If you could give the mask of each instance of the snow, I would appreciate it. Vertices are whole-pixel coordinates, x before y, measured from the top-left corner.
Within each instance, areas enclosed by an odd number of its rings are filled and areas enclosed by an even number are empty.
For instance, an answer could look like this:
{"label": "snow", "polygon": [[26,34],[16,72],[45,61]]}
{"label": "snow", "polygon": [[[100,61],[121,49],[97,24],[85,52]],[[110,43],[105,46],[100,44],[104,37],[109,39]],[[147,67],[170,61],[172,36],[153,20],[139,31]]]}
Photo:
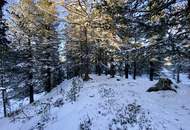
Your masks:
{"label": "snow", "polygon": [[[189,130],[190,128],[189,124],[190,116],[190,84],[184,75],[180,78],[184,79],[178,86],[177,93],[170,91],[162,91],[154,93],[155,92],[149,93],[145,91],[149,88],[153,86],[158,81],[149,81],[147,77],[143,76],[136,79],[138,80],[133,80],[132,78],[126,79],[121,77],[111,78],[105,75],[101,76],[91,75],[92,80],[85,82],[80,90],[79,95],[76,102],[70,102],[66,100],[66,94],[69,90],[72,85],[72,80],[66,80],[48,94],[42,94],[34,104],[30,105],[23,105],[22,110],[23,111],[13,117],[9,118],[4,118],[0,119],[1,130],[29,130],[33,129],[36,130],[42,128],[39,126],[43,125],[43,130],[79,130],[80,123],[84,121],[84,119],[90,118],[92,123],[91,128],[93,130],[109,130],[109,125],[115,116],[122,106],[127,106],[128,104],[135,103],[141,106],[141,108],[145,113],[149,113],[147,118],[151,119],[151,124],[153,127],[153,129],[160,130]],[[64,105],[57,107],[53,106],[58,99],[64,99]],[[139,130],[138,126],[130,126],[129,129],[132,130]],[[41,108],[45,108],[48,107],[47,111]]]}
{"label": "snow", "polygon": [[[22,100],[17,99],[13,99],[9,100],[8,112],[12,112],[17,110],[21,107],[27,105],[29,102],[29,98],[28,97]],[[4,117],[3,116],[3,104],[2,97],[0,97],[0,118]],[[34,100],[38,100],[44,96],[44,92],[39,94],[34,94]]]}

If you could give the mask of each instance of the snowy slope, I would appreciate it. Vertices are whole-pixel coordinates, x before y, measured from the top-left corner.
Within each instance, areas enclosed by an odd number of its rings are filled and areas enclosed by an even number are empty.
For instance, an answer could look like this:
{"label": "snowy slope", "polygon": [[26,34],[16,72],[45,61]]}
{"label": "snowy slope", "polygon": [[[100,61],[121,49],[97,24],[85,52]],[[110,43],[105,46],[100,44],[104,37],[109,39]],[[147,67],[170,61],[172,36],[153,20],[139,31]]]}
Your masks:
{"label": "snowy slope", "polygon": [[[76,102],[69,102],[67,99],[67,93],[72,85],[72,80],[66,80],[49,94],[44,96],[33,104],[24,106],[13,118],[4,118],[0,119],[0,130],[41,130],[79,130],[80,124],[87,123],[92,130],[116,130],[117,128],[124,129],[124,127],[120,125],[123,124],[130,130],[136,130],[148,128],[148,129],[163,130],[189,130],[190,128],[189,124],[190,118],[190,86],[188,82],[181,83],[177,89],[178,93],[167,91],[163,91],[155,93],[149,93],[145,91],[154,85],[157,81],[151,82],[145,77],[140,77],[136,80],[130,79],[126,79],[119,77],[111,79],[107,76],[101,76],[91,75],[93,80],[82,83],[82,88],[81,88]],[[125,119],[133,119],[137,119],[132,122],[124,122]],[[128,109],[132,106],[132,107],[140,108],[136,111]],[[132,117],[127,118],[127,113],[132,115]],[[62,105],[56,105],[57,102]],[[131,111],[137,114],[131,114]],[[121,116],[125,113],[124,117]]]}

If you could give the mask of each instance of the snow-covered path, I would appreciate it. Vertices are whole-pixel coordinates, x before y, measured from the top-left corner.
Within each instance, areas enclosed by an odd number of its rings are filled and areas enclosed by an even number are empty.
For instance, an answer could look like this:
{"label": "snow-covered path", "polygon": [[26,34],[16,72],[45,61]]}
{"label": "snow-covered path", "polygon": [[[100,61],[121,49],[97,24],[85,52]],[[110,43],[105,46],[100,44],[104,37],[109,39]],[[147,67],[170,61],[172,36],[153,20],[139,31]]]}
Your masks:
{"label": "snow-covered path", "polygon": [[[71,85],[71,80],[64,81],[61,85],[54,89],[50,94],[46,95],[41,99],[34,104],[25,106],[23,109],[26,114],[31,116],[31,119],[17,119],[17,117],[23,117],[23,113],[21,113],[17,116],[15,121],[10,122],[13,118],[5,119],[0,119],[0,130],[19,130],[40,129],[43,123],[43,129],[48,130],[79,130],[80,123],[86,118],[90,118],[92,123],[91,128],[93,130],[109,130],[109,126],[116,114],[120,109],[123,106],[134,103],[140,105],[144,112],[148,113],[148,117],[151,121],[152,129],[161,130],[189,130],[190,128],[189,124],[190,118],[190,85],[186,82],[180,84],[178,90],[177,88],[178,93],[167,91],[163,91],[155,93],[149,93],[145,91],[156,83],[156,81],[151,82],[145,77],[137,78],[137,80],[130,79],[126,79],[118,77],[111,79],[107,76],[102,76],[90,75],[94,79],[84,83],[81,89],[79,95],[76,102],[72,103],[64,100],[64,105],[59,107],[55,107],[52,105],[47,113],[39,113],[41,106],[40,108],[42,102],[53,104],[59,99],[61,98],[65,99],[66,93],[65,95],[62,91],[66,92]],[[139,130],[139,128],[131,126],[128,130]],[[44,118],[44,116],[49,118]]]}

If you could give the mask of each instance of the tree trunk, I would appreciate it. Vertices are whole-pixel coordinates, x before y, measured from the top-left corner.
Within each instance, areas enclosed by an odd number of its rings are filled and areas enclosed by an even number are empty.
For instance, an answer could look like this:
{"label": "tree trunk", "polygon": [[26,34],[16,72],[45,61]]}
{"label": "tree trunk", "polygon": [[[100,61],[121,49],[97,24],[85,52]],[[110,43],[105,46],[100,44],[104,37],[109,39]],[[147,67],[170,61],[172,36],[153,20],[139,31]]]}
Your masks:
{"label": "tree trunk", "polygon": [[115,71],[114,59],[112,58],[110,62],[111,62],[110,68],[109,72],[110,71],[111,78],[114,78],[115,77],[116,69]]}
{"label": "tree trunk", "polygon": [[101,68],[100,63],[97,63],[96,68],[96,73],[99,75],[97,76],[101,76]]}
{"label": "tree trunk", "polygon": [[119,76],[123,77],[123,62],[121,61],[120,60],[118,69],[119,75]]}
{"label": "tree trunk", "polygon": [[102,60],[103,56],[103,49],[102,48],[98,48],[98,50],[96,51],[98,51],[97,55],[96,64],[96,71],[99,76],[100,76],[102,72],[101,65]]}
{"label": "tree trunk", "polygon": [[177,83],[180,83],[180,65],[178,65],[177,68]]}
{"label": "tree trunk", "polygon": [[1,57],[0,62],[1,60],[0,73],[1,86],[0,86],[2,89],[2,95],[3,105],[4,117],[7,117],[7,112],[6,109],[7,111],[6,106],[6,97],[5,92],[6,94],[6,89],[3,87],[5,87],[4,84],[5,73],[4,66],[5,68],[4,61],[5,63],[4,59],[5,61],[4,55],[5,57],[5,51],[4,46],[0,46],[1,51],[0,49],[1,53],[0,51],[1,54],[0,57],[1,55],[0,59]]}
{"label": "tree trunk", "polygon": [[89,73],[90,69],[89,67],[91,66],[89,65],[90,59],[89,60],[88,55],[85,59],[85,64],[84,68],[85,70],[84,77],[84,81],[88,81],[90,78],[89,74],[90,72]]}
{"label": "tree trunk", "polygon": [[177,83],[180,83],[180,72],[178,68],[177,73]]}
{"label": "tree trunk", "polygon": [[[80,64],[81,64],[79,68],[79,73],[80,77],[82,77],[84,68],[83,57],[84,56],[80,55]],[[79,42],[80,46],[80,52],[82,52],[83,51],[83,47],[81,42]]]}
{"label": "tree trunk", "polygon": [[88,63],[84,64],[86,65],[85,68],[85,72],[84,81],[88,81],[90,79],[89,74],[89,64]]}
{"label": "tree trunk", "polygon": [[111,78],[114,78],[115,76],[115,65],[113,64],[111,64],[110,71]]}
{"label": "tree trunk", "polygon": [[72,68],[74,69],[74,75],[75,77],[80,75],[80,66],[76,66]]}
{"label": "tree trunk", "polygon": [[176,78],[175,69],[173,69],[172,73],[172,77],[175,81]]}
{"label": "tree trunk", "polygon": [[47,77],[48,77],[46,85],[46,91],[49,93],[50,92],[52,87],[51,84],[51,70],[48,66],[47,73]]}
{"label": "tree trunk", "polygon": [[128,63],[126,61],[125,66],[125,78],[128,79],[129,67]]}
{"label": "tree trunk", "polygon": [[7,110],[6,106],[7,102],[6,91],[6,89],[2,89],[2,93],[3,105],[4,117],[7,117]]}
{"label": "tree trunk", "polygon": [[29,75],[29,80],[28,78],[29,82],[29,93],[30,103],[33,103],[34,101],[34,91],[32,81],[33,77],[31,72]]}
{"label": "tree trunk", "polygon": [[32,56],[32,48],[31,41],[32,40],[28,39],[29,51],[30,51],[29,54],[29,66],[28,75],[28,79],[29,93],[30,103],[33,103],[34,101],[34,90],[32,80],[33,80],[32,63],[33,65],[32,61],[33,57]]}
{"label": "tree trunk", "polygon": [[[109,73],[109,68],[105,68],[105,75],[107,76]],[[108,66],[107,60],[104,64],[107,66]]]}
{"label": "tree trunk", "polygon": [[151,82],[152,80],[153,82],[154,70],[153,63],[154,62],[150,61],[150,78],[149,76]]}
{"label": "tree trunk", "polygon": [[53,87],[55,87],[56,84],[53,71],[54,70],[50,69],[50,79],[51,91]]}
{"label": "tree trunk", "polygon": [[85,46],[84,44],[85,48],[85,73],[84,80],[86,81],[90,79],[89,74],[90,70],[89,72],[90,67],[89,69],[90,65],[89,52],[88,43],[87,30],[86,26],[85,28],[84,26],[85,41]]}
{"label": "tree trunk", "polygon": [[136,80],[136,71],[137,67],[136,69],[137,64],[136,66],[136,61],[134,61],[134,70],[133,75],[133,79]]}

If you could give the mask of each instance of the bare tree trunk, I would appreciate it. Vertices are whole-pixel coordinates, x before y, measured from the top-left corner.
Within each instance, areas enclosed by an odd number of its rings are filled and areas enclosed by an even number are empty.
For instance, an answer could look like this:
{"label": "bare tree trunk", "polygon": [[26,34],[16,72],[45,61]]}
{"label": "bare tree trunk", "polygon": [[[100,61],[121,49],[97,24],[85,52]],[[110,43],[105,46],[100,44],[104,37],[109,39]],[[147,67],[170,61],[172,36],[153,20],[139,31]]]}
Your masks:
{"label": "bare tree trunk", "polygon": [[2,89],[2,93],[3,105],[4,117],[7,117],[7,110],[6,106],[7,102],[6,89]]}
{"label": "bare tree trunk", "polygon": [[32,81],[33,78],[32,73],[29,73],[29,80],[28,78],[29,82],[29,93],[30,103],[33,103],[34,101],[34,91]]}
{"label": "bare tree trunk", "polygon": [[173,69],[172,74],[172,78],[175,79],[177,78],[174,76],[176,76],[175,71],[175,69]]}
{"label": "bare tree trunk", "polygon": [[111,64],[110,71],[111,78],[114,78],[115,76],[115,72],[116,74],[115,70],[115,66],[112,62]]}
{"label": "bare tree trunk", "polygon": [[180,69],[178,65],[177,70],[177,83],[180,83]]}
{"label": "bare tree trunk", "polygon": [[[83,70],[84,66],[82,55],[80,55],[80,65],[81,63],[79,73],[80,77],[82,77],[83,73],[84,68]],[[83,47],[80,41],[80,51],[82,54]]]}
{"label": "bare tree trunk", "polygon": [[84,80],[87,81],[90,79],[89,74],[89,58],[87,56],[86,60],[85,69],[85,73]]}
{"label": "bare tree trunk", "polygon": [[[105,53],[104,57],[103,64],[107,66],[108,66],[108,63],[107,58]],[[103,69],[106,71],[104,72],[106,76],[109,74],[109,69],[107,68]]]}
{"label": "bare tree trunk", "polygon": [[102,72],[101,66],[100,62],[101,64],[102,60],[103,55],[102,54],[103,50],[100,48],[99,47],[96,61],[96,73],[100,76]]}
{"label": "bare tree trunk", "polygon": [[129,67],[129,65],[127,61],[125,64],[125,78],[128,79]]}
{"label": "bare tree trunk", "polygon": [[52,87],[51,84],[51,70],[48,66],[47,73],[47,77],[48,77],[46,85],[46,91],[49,92],[50,92]]}
{"label": "bare tree trunk", "polygon": [[136,68],[137,70],[136,66],[137,68],[136,61],[134,61],[133,66],[134,66],[133,79],[136,80]]}
{"label": "bare tree trunk", "polygon": [[89,67],[88,66],[90,65],[86,64],[86,68],[85,72],[84,81],[88,81],[90,79],[89,74]]}
{"label": "bare tree trunk", "polygon": [[[109,73],[109,69],[107,68],[105,68],[105,75],[107,76]],[[108,64],[106,60],[104,64],[107,66],[108,66]]]}
{"label": "bare tree trunk", "polygon": [[110,63],[110,67],[109,71],[111,78],[114,78],[115,76],[116,70],[115,69],[114,60],[115,59],[111,58]]}
{"label": "bare tree trunk", "polygon": [[32,56],[32,48],[31,41],[32,40],[28,39],[29,51],[30,51],[29,54],[29,66],[28,75],[28,79],[29,93],[30,103],[33,103],[34,101],[34,91],[33,84],[32,80],[33,80],[32,63],[33,65],[32,61],[33,57]]}
{"label": "bare tree trunk", "polygon": [[85,73],[84,80],[86,81],[90,79],[89,74],[89,70],[90,68],[89,69],[90,63],[89,55],[88,51],[89,53],[88,42],[87,33],[87,29],[88,28],[84,27],[85,39]]}
{"label": "bare tree trunk", "polygon": [[56,84],[53,70],[51,67],[50,72],[50,78],[51,90],[52,90],[53,86],[54,88]]}
{"label": "bare tree trunk", "polygon": [[1,60],[0,69],[0,74],[1,86],[0,86],[2,89],[1,88],[2,94],[3,105],[4,117],[7,117],[6,100],[7,102],[6,98],[7,99],[5,94],[6,92],[6,90],[4,85],[5,67],[4,69],[5,66],[4,61],[5,63],[4,59],[5,61],[5,48],[3,44],[1,47],[0,45],[0,50],[1,48],[0,53],[0,59],[1,57],[0,62]]}
{"label": "bare tree trunk", "polygon": [[149,76],[151,82],[152,80],[153,82],[154,70],[153,63],[154,62],[150,61],[150,78]]}
{"label": "bare tree trunk", "polygon": [[178,71],[177,74],[177,83],[180,83],[180,75]]}
{"label": "bare tree trunk", "polygon": [[97,63],[96,68],[96,73],[99,75],[97,76],[101,76],[101,68],[100,63]]}

